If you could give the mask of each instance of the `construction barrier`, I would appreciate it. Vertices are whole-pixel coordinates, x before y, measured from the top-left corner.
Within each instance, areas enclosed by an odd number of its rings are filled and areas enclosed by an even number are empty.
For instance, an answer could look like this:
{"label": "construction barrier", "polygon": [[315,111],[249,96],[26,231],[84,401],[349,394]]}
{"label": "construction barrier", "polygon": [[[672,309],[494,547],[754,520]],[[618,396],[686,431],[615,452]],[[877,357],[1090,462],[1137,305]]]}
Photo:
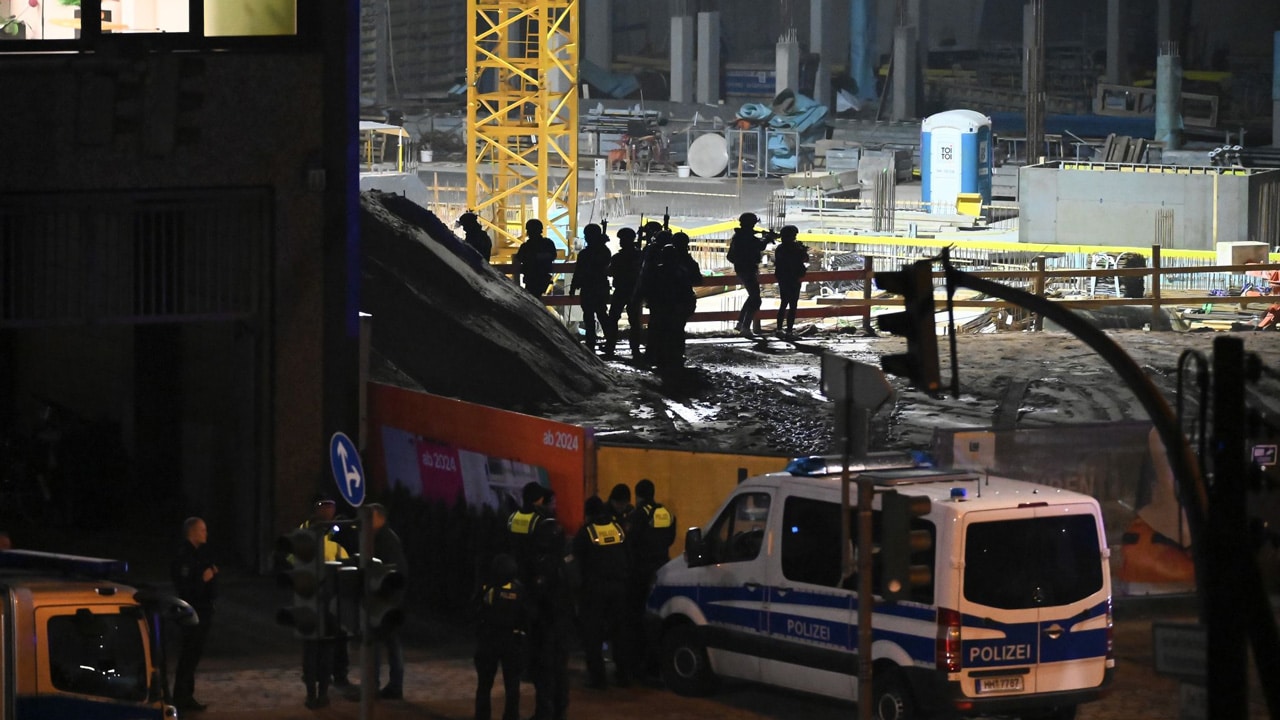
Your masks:
{"label": "construction barrier", "polygon": [[588,463],[594,454],[590,433],[581,427],[373,382],[368,383],[368,446],[366,462],[374,490],[401,488],[415,496],[452,503],[462,500],[473,506],[487,505],[500,509],[507,494],[518,501],[520,488],[531,479],[545,480],[556,493],[558,516],[568,531],[575,531],[582,524]]}

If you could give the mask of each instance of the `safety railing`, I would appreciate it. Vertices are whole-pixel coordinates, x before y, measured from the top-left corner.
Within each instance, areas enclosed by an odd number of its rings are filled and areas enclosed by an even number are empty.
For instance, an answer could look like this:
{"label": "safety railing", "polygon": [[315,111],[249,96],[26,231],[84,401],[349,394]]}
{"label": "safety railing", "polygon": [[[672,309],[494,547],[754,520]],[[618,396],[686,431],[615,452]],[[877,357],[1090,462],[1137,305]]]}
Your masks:
{"label": "safety railing", "polygon": [[[1168,326],[1158,322],[1167,306],[1197,307],[1207,304],[1266,302],[1269,296],[1280,302],[1280,283],[1247,273],[1280,271],[1280,262],[1227,265],[1206,264],[1196,265],[1185,259],[1165,266],[1159,246],[1152,247],[1149,267],[1075,267],[1049,268],[1047,255],[1038,255],[1027,267],[1019,269],[971,269],[972,275],[1009,284],[1068,307],[1082,309],[1123,306],[1151,307],[1152,328]],[[860,319],[864,329],[870,330],[872,318],[881,312],[901,309],[902,299],[873,291],[877,265],[881,272],[901,269],[899,265],[922,257],[917,249],[916,257],[886,257],[864,252],[861,268],[838,270],[810,270],[804,277],[805,283],[850,283],[861,289],[850,294],[817,298],[815,306],[801,306],[795,317],[810,320],[836,318]],[[1096,278],[1118,279],[1133,277],[1144,278],[1143,297],[1087,296],[1080,289]],[[712,289],[730,293],[742,287],[731,268],[717,268],[697,282],[700,296],[716,294]],[[997,298],[953,298],[952,307],[994,310],[1017,310],[1015,304]],[[697,311],[688,322],[731,322],[736,320],[740,302],[722,308]],[[1274,296],[1223,295],[1220,280],[1242,287],[1250,284],[1276,292]],[[547,306],[576,306],[580,299],[564,294],[551,294],[541,298]],[[758,276],[762,287],[776,284],[776,275],[764,271]],[[575,263],[556,263],[554,273],[572,273]],[[497,264],[498,271],[514,275],[514,266]],[[1040,318],[1033,316],[1030,326],[1041,330]],[[767,318],[770,309],[767,305],[756,315]],[[938,280],[944,275],[940,269],[933,274]],[[1219,285],[1219,292],[1212,292],[1212,285]],[[1168,280],[1177,277],[1176,288]],[[939,311],[945,302],[939,297]],[[953,249],[952,261],[957,262]]]}

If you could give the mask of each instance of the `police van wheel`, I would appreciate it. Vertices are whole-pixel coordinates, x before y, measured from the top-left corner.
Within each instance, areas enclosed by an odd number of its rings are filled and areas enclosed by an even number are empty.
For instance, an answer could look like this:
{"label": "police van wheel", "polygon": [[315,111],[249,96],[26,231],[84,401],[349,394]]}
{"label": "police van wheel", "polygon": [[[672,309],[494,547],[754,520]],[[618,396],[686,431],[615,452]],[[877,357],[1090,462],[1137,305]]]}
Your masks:
{"label": "police van wheel", "polygon": [[663,659],[661,671],[664,684],[674,692],[684,696],[705,696],[715,689],[716,679],[712,672],[706,650],[692,625],[680,625],[672,628],[663,637]]}
{"label": "police van wheel", "polygon": [[916,717],[915,703],[911,693],[910,686],[900,671],[890,669],[874,681],[872,716],[876,720],[911,720]]}

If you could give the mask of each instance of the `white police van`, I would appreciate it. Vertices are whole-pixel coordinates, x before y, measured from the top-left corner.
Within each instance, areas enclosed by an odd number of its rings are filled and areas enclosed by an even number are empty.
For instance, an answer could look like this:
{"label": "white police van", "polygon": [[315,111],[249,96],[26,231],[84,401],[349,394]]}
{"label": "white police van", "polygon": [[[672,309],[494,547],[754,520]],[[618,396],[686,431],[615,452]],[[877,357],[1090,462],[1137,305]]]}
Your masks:
{"label": "white police van", "polygon": [[0,551],[0,720],[159,720],[178,717],[175,708],[165,702],[164,664],[156,645],[161,621],[196,622],[192,608],[177,598],[149,590],[139,590],[110,579],[128,568],[123,561],[29,551]]}
{"label": "white police van", "polygon": [[[872,663],[874,717],[899,720],[937,716],[1017,715],[1039,718],[1073,718],[1077,705],[1100,697],[1115,674],[1108,551],[1099,504],[1093,497],[1023,481],[914,466],[909,456],[893,455],[859,465],[851,477],[871,478],[877,490],[872,515],[873,535],[880,544],[882,490],[930,498],[930,512],[911,521],[911,529],[928,531],[932,547],[913,555],[910,562],[931,568],[928,584],[910,587],[908,597],[892,603],[882,598],[880,558],[875,555]],[[661,637],[663,680],[680,694],[705,694],[721,675],[854,701],[858,696],[857,577],[841,578],[841,461],[816,457],[795,460],[787,470],[745,480],[733,491],[707,527],[689,529],[684,554],[661,568],[647,603],[648,618]],[[850,511],[850,537],[857,539],[858,511]],[[857,483],[850,483],[850,501],[856,503]]]}

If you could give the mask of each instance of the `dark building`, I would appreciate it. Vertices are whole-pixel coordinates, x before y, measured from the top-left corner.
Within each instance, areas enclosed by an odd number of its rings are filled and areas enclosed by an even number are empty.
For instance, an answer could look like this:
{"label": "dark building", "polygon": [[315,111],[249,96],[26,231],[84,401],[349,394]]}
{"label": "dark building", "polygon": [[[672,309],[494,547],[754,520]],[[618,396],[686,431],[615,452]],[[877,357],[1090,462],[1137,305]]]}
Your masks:
{"label": "dark building", "polygon": [[0,430],[14,447],[36,448],[35,466],[57,452],[51,501],[28,497],[38,516],[59,527],[118,526],[168,536],[186,514],[204,515],[220,546],[251,566],[264,564],[273,538],[319,486],[330,489],[328,439],[335,430],[357,433],[358,248],[354,231],[359,1],[311,3],[248,0],[234,17],[227,14],[235,2],[148,3],[150,16],[110,0],[83,0],[77,8],[23,2],[23,32],[0,39],[0,87],[4,94],[5,138],[0,150]]}

